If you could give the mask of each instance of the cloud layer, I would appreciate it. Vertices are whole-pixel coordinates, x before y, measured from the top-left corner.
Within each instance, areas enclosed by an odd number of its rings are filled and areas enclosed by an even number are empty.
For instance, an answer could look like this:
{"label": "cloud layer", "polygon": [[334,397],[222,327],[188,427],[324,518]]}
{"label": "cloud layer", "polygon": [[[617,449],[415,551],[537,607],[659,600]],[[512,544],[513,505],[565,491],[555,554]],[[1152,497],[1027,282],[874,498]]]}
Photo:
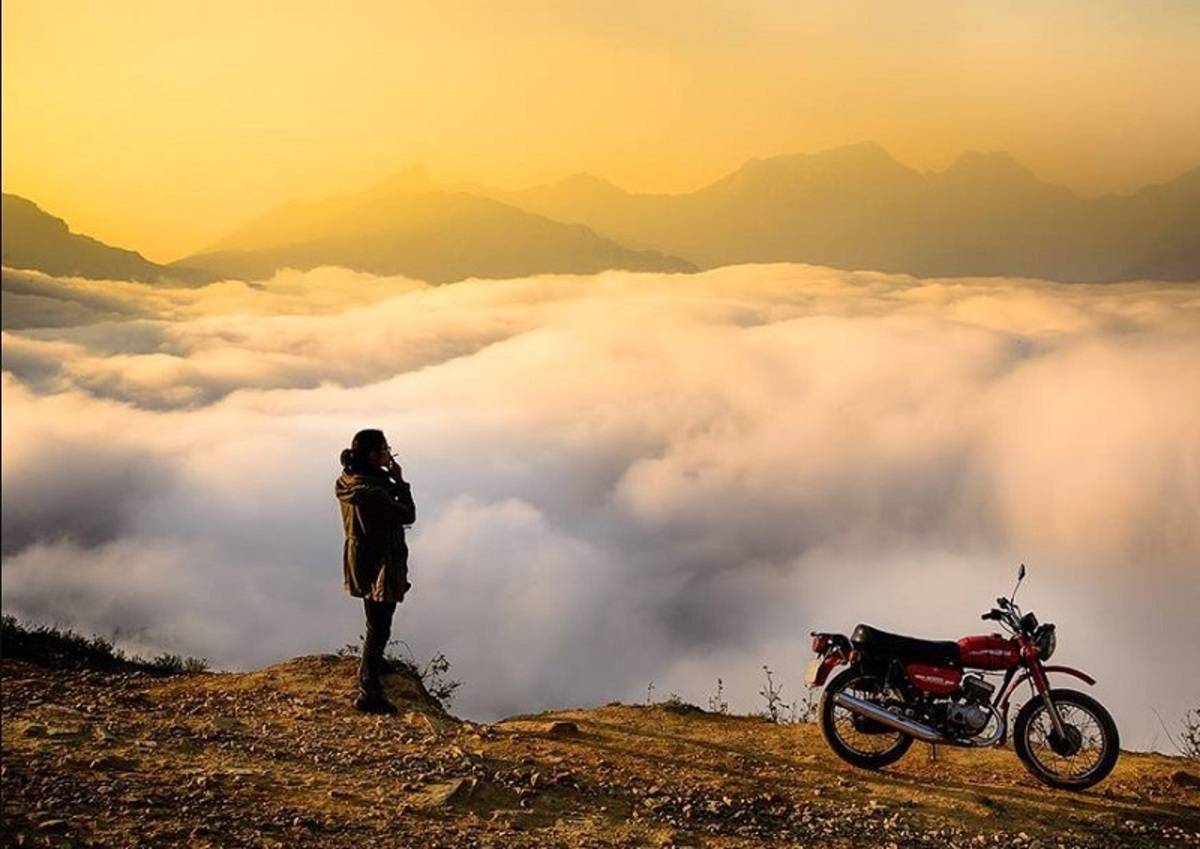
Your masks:
{"label": "cloud layer", "polygon": [[1131,747],[1164,745],[1156,710],[1169,727],[1200,699],[1195,668],[1200,558],[1200,291],[1189,285],[1070,286],[1023,280],[931,280],[780,264],[728,268],[697,275],[626,274],[467,282],[439,288],[334,269],[282,275],[263,287],[231,281],[195,290],[62,280],[5,269],[3,360],[3,611],[117,638],[131,650],[205,656],[218,668],[250,668],[358,640],[360,611],[340,589],[340,531],[332,490],[337,454],[359,427],[384,427],[414,485],[420,518],[411,535],[414,593],[398,612],[396,633],[420,660],[443,650],[464,682],[455,711],[479,719],[558,706],[678,696],[705,707],[720,677],[733,710],[759,711],[766,664],[790,701],[801,699],[809,629],[849,630],[859,621],[939,639],[985,630],[977,615],[1009,588],[1019,561],[1032,569],[1019,598],[1060,627],[1060,660],[1093,672]]}

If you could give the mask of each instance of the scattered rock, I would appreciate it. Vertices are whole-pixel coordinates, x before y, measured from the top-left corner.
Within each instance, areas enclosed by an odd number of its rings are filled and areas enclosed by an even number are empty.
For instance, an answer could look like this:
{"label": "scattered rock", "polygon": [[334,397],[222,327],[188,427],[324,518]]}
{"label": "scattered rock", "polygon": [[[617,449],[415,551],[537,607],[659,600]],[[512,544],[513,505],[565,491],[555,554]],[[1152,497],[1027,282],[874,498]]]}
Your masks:
{"label": "scattered rock", "polygon": [[138,764],[136,760],[115,755],[106,755],[92,760],[89,764],[89,769],[100,771],[133,771],[137,768]]}
{"label": "scattered rock", "polygon": [[1200,788],[1200,777],[1185,770],[1180,769],[1174,772],[1171,776],[1171,781],[1175,786],[1191,788]]}
{"label": "scattered rock", "polygon": [[413,807],[424,809],[437,808],[455,804],[468,798],[475,787],[476,783],[474,779],[456,779],[426,786],[421,790],[411,795],[408,801]]}
{"label": "scattered rock", "polygon": [[462,722],[434,708],[408,702],[398,718],[368,719],[349,710],[339,683],[354,681],[354,661],[327,659],[278,665],[267,671],[172,678],[67,675],[2,665],[3,799],[0,844],[50,847],[153,846],[355,849],[373,845],[426,846],[444,849],[566,849],[806,846],[991,849],[1005,848],[1155,849],[1159,846],[1200,847],[1200,812],[1186,807],[1200,778],[1190,764],[1144,757],[1123,759],[1107,783],[1082,795],[1048,792],[1027,775],[1010,751],[943,752],[937,763],[912,756],[879,774],[854,770],[835,760],[814,725],[775,725],[745,718],[617,705],[508,719],[491,726]]}

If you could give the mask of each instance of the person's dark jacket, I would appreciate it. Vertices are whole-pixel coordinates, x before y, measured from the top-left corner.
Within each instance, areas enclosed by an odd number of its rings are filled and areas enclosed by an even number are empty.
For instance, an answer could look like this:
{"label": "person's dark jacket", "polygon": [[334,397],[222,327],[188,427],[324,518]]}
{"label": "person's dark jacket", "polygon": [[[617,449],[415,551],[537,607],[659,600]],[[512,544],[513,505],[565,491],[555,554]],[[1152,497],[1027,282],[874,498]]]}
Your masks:
{"label": "person's dark jacket", "polygon": [[345,535],[343,558],[344,587],[351,596],[383,602],[400,602],[409,588],[405,526],[414,523],[417,514],[408,482],[394,480],[384,469],[352,463],[346,464],[334,487],[340,505]]}

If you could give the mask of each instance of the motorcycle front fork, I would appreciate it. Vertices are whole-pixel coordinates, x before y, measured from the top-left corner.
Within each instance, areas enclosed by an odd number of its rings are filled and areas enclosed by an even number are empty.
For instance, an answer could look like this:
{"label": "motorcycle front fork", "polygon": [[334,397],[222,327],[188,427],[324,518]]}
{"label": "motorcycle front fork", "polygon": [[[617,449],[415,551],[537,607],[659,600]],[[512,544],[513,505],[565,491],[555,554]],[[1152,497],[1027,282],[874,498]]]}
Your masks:
{"label": "motorcycle front fork", "polygon": [[1049,696],[1048,692],[1042,692],[1041,697],[1051,721],[1052,729],[1048,741],[1052,750],[1061,757],[1070,757],[1074,755],[1081,749],[1082,739],[1078,729],[1065,723]]}

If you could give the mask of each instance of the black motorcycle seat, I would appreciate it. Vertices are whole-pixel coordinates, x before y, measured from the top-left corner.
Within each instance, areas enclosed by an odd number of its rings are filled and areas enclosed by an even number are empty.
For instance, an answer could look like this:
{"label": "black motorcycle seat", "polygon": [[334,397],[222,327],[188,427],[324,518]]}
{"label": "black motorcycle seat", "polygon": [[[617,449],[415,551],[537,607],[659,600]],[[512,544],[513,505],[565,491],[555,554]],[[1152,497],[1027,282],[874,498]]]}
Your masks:
{"label": "black motorcycle seat", "polygon": [[919,661],[941,666],[958,666],[960,661],[959,646],[955,641],[933,641],[889,633],[864,624],[858,624],[851,636],[851,644],[865,655],[893,657],[903,661]]}

